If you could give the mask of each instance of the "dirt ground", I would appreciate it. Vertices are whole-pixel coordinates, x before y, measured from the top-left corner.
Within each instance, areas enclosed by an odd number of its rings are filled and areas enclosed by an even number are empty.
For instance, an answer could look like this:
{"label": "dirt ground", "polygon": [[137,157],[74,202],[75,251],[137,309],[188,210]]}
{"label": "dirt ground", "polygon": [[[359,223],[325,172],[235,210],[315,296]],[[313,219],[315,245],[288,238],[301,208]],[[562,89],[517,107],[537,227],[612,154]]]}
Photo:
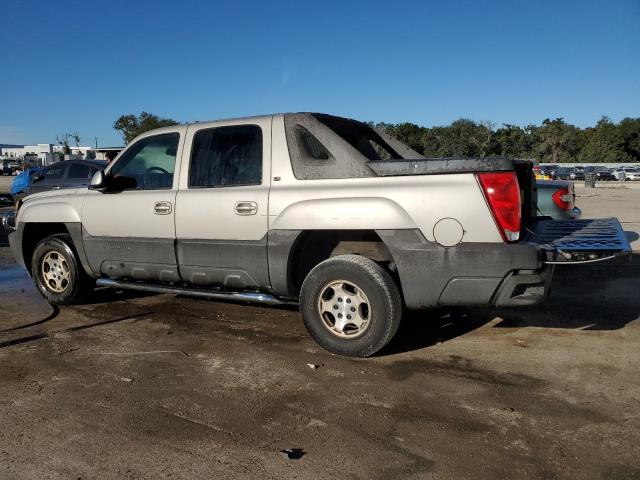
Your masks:
{"label": "dirt ground", "polygon": [[[57,310],[41,300],[25,273],[14,264],[5,246],[0,249],[0,478],[208,478],[303,478],[318,479],[457,478],[640,479],[640,256],[612,266],[565,267],[557,271],[549,300],[544,305],[515,309],[447,309],[415,313],[405,319],[395,340],[381,355],[365,360],[344,359],[324,352],[308,337],[295,308],[265,308],[166,295],[145,295],[101,289],[86,304]],[[640,189],[600,188],[592,192],[578,187],[578,203],[586,217],[618,215],[634,241],[640,225]],[[291,460],[280,451],[294,448]]]}

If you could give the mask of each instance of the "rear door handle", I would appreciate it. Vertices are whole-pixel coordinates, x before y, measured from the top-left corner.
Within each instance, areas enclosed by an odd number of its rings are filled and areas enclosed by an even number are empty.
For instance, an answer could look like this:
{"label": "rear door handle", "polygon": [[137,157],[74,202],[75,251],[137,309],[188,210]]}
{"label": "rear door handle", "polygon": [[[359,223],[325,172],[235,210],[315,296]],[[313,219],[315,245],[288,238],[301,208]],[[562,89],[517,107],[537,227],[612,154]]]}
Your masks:
{"label": "rear door handle", "polygon": [[154,205],[154,210],[155,214],[160,215],[166,215],[171,213],[172,211],[172,204],[169,202],[163,201],[159,201],[161,202],[156,202]]}
{"label": "rear door handle", "polygon": [[258,210],[258,206],[256,202],[250,201],[243,201],[241,202],[237,202],[234,207],[235,212],[237,215],[241,215],[245,216],[250,215],[255,215]]}

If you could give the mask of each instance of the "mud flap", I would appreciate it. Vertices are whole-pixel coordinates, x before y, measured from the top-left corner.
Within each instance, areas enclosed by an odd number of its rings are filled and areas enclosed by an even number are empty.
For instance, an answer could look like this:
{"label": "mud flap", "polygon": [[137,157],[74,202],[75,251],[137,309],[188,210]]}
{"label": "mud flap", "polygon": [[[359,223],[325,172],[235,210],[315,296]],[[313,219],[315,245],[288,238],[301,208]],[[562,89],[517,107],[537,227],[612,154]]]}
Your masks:
{"label": "mud flap", "polygon": [[593,263],[631,254],[630,244],[624,231],[617,218],[604,218],[600,219],[558,220],[544,220],[537,222],[526,241],[538,244],[543,256],[543,263],[550,264]]}

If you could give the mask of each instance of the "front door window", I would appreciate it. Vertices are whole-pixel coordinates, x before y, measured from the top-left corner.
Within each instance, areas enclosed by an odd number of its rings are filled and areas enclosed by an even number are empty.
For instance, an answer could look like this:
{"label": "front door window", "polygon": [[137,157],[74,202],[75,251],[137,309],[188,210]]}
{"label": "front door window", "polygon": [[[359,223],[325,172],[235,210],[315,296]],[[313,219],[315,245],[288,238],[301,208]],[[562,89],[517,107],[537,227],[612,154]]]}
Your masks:
{"label": "front door window", "polygon": [[167,189],[172,188],[179,137],[178,133],[161,134],[141,139],[124,152],[122,156],[113,166],[109,172],[113,178],[120,179],[122,184],[127,184],[126,189],[150,190]]}

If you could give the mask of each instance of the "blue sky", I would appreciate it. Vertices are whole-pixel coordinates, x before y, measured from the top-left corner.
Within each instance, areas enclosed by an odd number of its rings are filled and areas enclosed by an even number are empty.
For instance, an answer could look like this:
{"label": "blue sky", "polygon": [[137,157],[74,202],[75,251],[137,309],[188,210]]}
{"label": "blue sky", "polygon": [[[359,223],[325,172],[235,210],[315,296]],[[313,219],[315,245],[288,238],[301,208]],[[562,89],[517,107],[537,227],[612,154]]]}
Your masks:
{"label": "blue sky", "polygon": [[79,131],[83,144],[94,144],[94,136],[102,146],[122,143],[111,124],[120,115],[144,110],[183,122],[287,111],[320,111],[365,120],[393,122],[408,121],[427,126],[446,124],[460,117],[524,125],[559,116],[582,127],[594,124],[604,114],[617,121],[627,116],[640,116],[640,0],[588,1],[335,1],[134,1],[0,0],[0,143],[54,142],[58,133]]}

